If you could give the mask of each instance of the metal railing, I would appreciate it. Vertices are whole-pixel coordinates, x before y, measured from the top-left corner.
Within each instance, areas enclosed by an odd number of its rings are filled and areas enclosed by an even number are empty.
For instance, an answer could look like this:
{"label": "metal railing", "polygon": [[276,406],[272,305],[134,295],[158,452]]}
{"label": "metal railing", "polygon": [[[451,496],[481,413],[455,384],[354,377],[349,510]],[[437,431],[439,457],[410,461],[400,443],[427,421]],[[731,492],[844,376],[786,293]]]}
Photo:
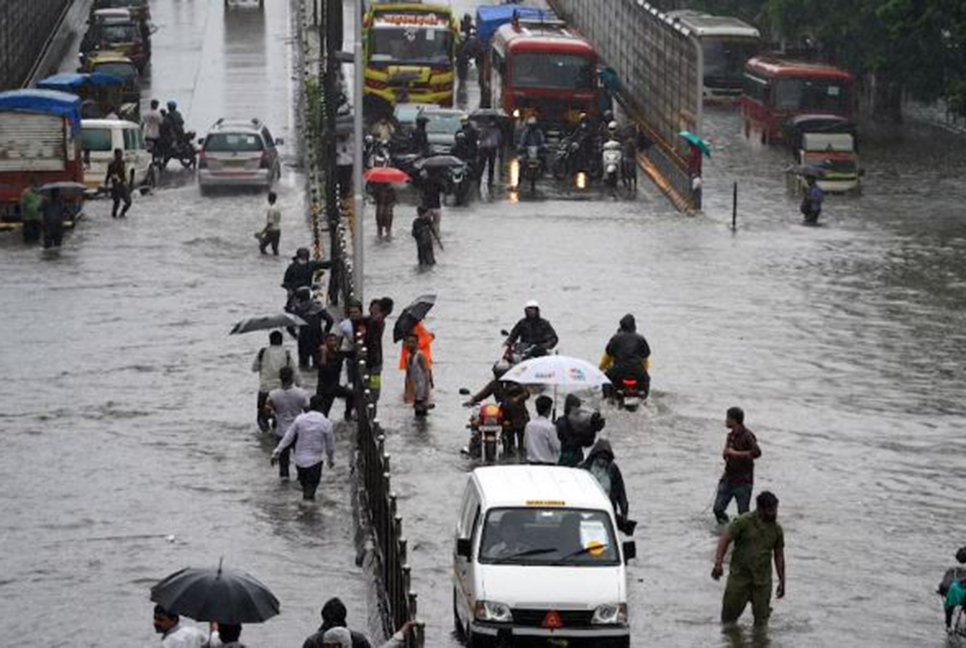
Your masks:
{"label": "metal railing", "polygon": [[24,84],[38,59],[43,52],[54,31],[71,0],[3,0],[0,4],[0,90],[19,88]]}

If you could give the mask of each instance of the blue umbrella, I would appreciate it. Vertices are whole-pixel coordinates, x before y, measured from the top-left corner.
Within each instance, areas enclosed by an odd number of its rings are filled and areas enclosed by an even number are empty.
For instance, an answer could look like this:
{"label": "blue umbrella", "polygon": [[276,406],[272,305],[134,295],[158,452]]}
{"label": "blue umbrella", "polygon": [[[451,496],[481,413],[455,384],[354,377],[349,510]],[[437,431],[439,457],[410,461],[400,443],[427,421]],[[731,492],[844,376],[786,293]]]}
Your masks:
{"label": "blue umbrella", "polygon": [[678,133],[680,136],[692,145],[698,148],[706,157],[710,158],[711,156],[710,145],[698,136],[688,131],[682,131]]}

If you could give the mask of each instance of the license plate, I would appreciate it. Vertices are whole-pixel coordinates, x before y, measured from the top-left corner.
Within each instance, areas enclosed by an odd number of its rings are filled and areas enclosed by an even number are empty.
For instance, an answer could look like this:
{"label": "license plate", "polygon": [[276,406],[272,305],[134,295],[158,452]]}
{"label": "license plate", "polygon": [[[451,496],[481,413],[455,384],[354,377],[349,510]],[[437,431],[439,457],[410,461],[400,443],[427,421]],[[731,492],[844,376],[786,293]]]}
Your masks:
{"label": "license plate", "polygon": [[230,167],[245,167],[248,161],[244,160],[228,160],[225,164]]}
{"label": "license plate", "polygon": [[569,640],[567,639],[552,638],[547,640],[550,646],[554,646],[560,648],[566,648],[569,644]]}

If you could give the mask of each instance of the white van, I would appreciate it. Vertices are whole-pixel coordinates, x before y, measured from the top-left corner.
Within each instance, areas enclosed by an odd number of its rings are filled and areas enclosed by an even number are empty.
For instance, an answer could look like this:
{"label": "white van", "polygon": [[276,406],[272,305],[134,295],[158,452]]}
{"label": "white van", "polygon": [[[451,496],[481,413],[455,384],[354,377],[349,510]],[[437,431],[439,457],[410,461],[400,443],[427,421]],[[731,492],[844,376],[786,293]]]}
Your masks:
{"label": "white van", "polygon": [[456,532],[454,559],[454,624],[470,646],[513,645],[513,640],[548,641],[555,646],[629,646],[625,562],[637,555],[634,541],[620,542],[613,508],[607,495],[588,471],[568,467],[515,465],[477,468],[470,476],[464,494]]}
{"label": "white van", "polygon": [[115,148],[123,151],[128,173],[128,180],[133,187],[146,186],[153,186],[155,182],[155,170],[151,163],[152,155],[147,151],[140,126],[130,121],[107,119],[82,119],[82,148],[84,164],[84,183],[89,189],[96,190],[106,189],[104,185],[107,168],[113,159]]}

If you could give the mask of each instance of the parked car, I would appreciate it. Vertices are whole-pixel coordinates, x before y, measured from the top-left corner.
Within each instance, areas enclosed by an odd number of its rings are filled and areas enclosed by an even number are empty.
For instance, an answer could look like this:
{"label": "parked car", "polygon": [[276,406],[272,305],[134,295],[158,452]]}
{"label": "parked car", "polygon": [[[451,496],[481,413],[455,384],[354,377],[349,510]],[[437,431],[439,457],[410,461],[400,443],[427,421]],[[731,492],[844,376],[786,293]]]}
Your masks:
{"label": "parked car", "polygon": [[635,557],[637,547],[633,541],[620,541],[612,504],[594,476],[587,470],[554,466],[493,466],[474,469],[466,484],[455,536],[453,606],[455,629],[470,645],[499,645],[510,636],[515,642],[546,642],[627,648],[629,642],[625,561]]}
{"label": "parked car", "polygon": [[140,126],[130,121],[107,119],[83,119],[82,124],[82,147],[84,167],[84,183],[89,189],[101,191],[106,189],[104,182],[108,166],[113,159],[115,149],[122,149],[128,172],[128,181],[133,187],[152,186],[156,183],[156,170],[152,163],[152,155],[147,151]]}
{"label": "parked car", "polygon": [[201,149],[198,158],[198,179],[201,190],[216,186],[247,186],[269,188],[277,181],[281,174],[281,164],[277,146],[282,144],[282,140],[273,138],[267,127],[259,120],[228,120],[220,119],[214,124],[205,138],[200,141]]}

